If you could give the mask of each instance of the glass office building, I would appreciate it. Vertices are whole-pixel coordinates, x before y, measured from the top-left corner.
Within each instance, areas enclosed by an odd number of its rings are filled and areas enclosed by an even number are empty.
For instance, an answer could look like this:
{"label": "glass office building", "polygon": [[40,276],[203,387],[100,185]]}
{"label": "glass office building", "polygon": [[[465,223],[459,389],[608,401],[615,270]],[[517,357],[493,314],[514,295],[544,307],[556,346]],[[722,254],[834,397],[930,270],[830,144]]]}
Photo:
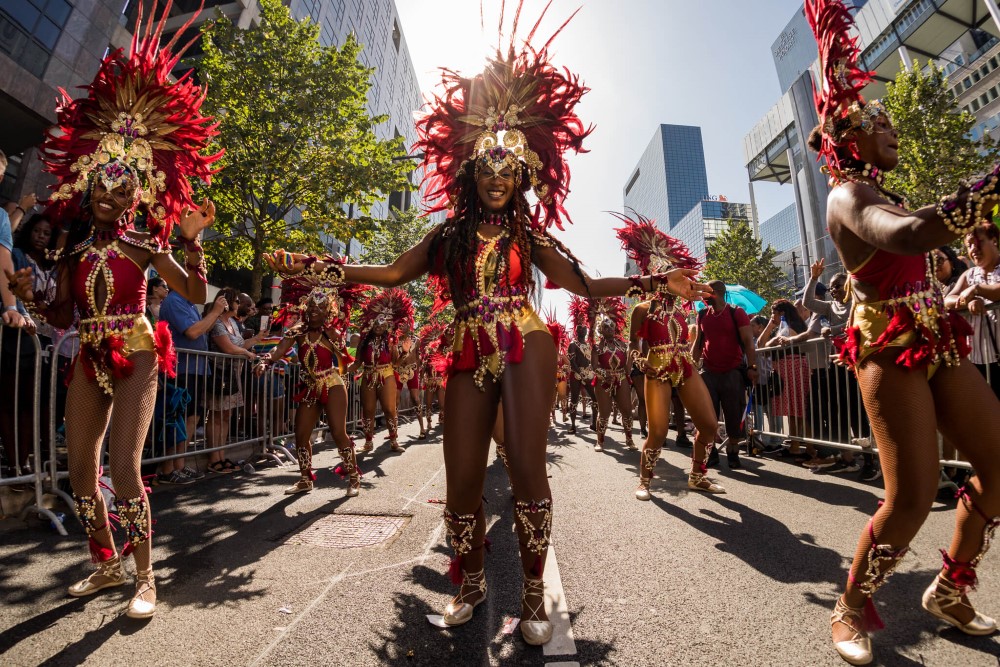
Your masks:
{"label": "glass office building", "polygon": [[759,229],[761,241],[764,247],[771,246],[780,253],[786,251],[799,248],[801,237],[795,204],[793,203],[762,223]]}
{"label": "glass office building", "polygon": [[701,201],[684,216],[669,233],[685,243],[694,257],[703,260],[707,257],[708,248],[722,232],[728,229],[730,222],[743,220],[750,224],[751,217],[749,204],[710,199]]}
{"label": "glass office building", "polygon": [[701,127],[663,124],[657,129],[637,165],[628,178],[624,190],[624,206],[656,221],[659,226],[666,231],[671,229],[700,202],[709,196]]}

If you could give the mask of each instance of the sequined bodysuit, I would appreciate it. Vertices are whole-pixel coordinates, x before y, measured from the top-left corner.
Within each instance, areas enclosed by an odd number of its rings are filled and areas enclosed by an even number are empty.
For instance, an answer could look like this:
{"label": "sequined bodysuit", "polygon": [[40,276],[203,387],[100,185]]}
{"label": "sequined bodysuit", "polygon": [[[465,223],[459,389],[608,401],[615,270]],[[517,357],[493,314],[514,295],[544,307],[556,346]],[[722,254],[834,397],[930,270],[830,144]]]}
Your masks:
{"label": "sequined bodysuit", "polygon": [[689,342],[687,322],[684,312],[678,307],[675,299],[671,297],[657,297],[649,302],[649,309],[637,335],[647,341],[649,348],[646,360],[650,368],[649,376],[678,387],[694,373],[694,364]]}

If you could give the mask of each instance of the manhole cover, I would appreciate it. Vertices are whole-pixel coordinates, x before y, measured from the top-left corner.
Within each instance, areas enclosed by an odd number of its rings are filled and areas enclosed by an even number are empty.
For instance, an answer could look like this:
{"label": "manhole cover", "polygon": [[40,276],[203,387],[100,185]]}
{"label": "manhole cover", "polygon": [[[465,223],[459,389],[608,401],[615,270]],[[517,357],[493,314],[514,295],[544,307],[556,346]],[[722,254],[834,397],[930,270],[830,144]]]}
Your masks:
{"label": "manhole cover", "polygon": [[320,518],[296,532],[286,539],[285,544],[301,544],[340,549],[370,547],[387,541],[394,537],[402,530],[409,518],[401,516],[353,515],[349,514],[331,514]]}

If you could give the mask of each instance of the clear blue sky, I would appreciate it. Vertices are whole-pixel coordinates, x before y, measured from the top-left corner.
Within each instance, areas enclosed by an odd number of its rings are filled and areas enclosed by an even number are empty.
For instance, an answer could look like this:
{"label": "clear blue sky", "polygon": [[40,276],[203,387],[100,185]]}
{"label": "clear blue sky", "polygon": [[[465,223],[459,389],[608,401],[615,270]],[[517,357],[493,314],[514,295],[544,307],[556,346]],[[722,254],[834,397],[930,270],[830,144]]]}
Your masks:
{"label": "clear blue sky", "polygon": [[[572,182],[567,207],[575,223],[558,236],[572,248],[591,274],[621,275],[625,259],[612,232],[614,219],[603,211],[622,209],[622,188],[659,123],[697,125],[702,128],[710,192],[743,202],[750,200],[742,151],[742,138],[781,96],[770,48],[802,0],[590,0],[554,0],[539,35],[546,37],[579,6],[580,12],[554,43],[554,63],[571,68],[592,89],[577,108],[583,120],[596,126],[587,144],[590,152],[571,158]],[[475,0],[395,0],[401,23],[422,89],[426,92],[437,80],[436,67],[448,66],[470,74],[482,65],[486,52],[496,45],[500,0],[483,0],[486,28],[481,30],[479,3]],[[794,201],[790,185],[756,184],[759,219],[764,220]],[[526,0],[522,23],[535,21],[545,3],[541,0]],[[545,297],[565,316],[564,297],[549,292]],[[516,5],[516,0],[508,0],[508,14]]]}

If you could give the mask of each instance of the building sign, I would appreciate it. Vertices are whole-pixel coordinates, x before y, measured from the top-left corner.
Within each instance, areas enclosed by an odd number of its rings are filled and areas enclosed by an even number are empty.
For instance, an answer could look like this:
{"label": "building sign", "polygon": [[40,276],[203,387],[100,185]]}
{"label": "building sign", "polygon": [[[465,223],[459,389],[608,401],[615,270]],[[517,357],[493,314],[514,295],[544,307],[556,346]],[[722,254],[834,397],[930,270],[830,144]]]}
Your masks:
{"label": "building sign", "polygon": [[794,27],[787,30],[780,35],[774,48],[773,55],[776,61],[780,61],[784,58],[794,45],[795,43],[796,32]]}

